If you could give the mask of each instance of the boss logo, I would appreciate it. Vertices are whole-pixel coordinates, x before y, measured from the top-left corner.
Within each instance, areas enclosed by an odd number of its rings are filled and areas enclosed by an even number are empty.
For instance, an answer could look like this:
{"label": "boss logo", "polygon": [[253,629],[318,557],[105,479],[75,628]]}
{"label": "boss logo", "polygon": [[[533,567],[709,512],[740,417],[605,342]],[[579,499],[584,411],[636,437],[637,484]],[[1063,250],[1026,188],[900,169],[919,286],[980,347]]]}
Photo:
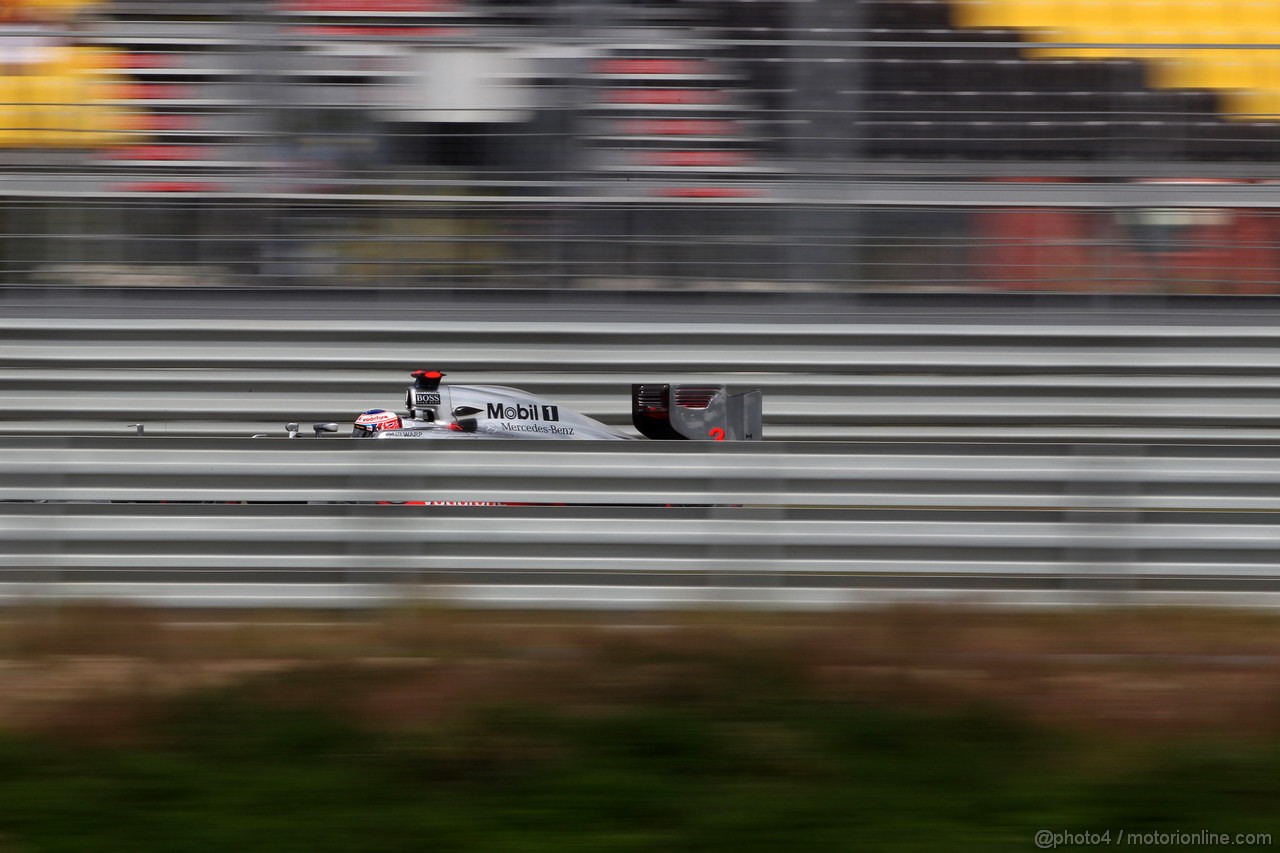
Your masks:
{"label": "boss logo", "polygon": [[418,406],[437,405],[441,404],[441,395],[436,392],[430,392],[414,391],[414,405]]}
{"label": "boss logo", "polygon": [[499,403],[487,403],[487,417],[493,419],[503,418],[513,420],[532,420],[559,421],[558,406],[554,405],[506,405]]}

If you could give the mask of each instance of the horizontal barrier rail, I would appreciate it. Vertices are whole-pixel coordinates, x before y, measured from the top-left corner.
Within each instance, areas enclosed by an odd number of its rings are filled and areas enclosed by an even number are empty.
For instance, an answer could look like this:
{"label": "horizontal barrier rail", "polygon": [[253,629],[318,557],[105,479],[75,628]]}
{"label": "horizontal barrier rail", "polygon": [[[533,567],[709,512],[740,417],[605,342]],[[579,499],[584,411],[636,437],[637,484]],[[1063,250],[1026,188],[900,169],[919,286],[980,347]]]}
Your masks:
{"label": "horizontal barrier rail", "polygon": [[764,442],[760,443],[666,442],[508,442],[357,443],[342,438],[208,439],[145,437],[9,437],[0,442],[0,501],[37,501],[474,501],[619,505],[682,504],[841,507],[963,507],[1000,509],[1279,510],[1280,446],[993,444]]}
{"label": "horizontal barrier rail", "polygon": [[340,610],[383,607],[410,599],[459,607],[501,609],[610,610],[716,609],[827,610],[912,604],[1038,608],[1053,607],[1126,606],[1280,608],[1280,593],[1213,591],[1126,591],[1122,595],[1075,590],[984,590],[979,597],[967,590],[896,588],[802,589],[780,587],[688,586],[626,586],[518,584],[492,585],[440,584],[409,586],[370,584],[164,583],[64,583],[41,585],[0,583],[0,605],[94,601],[144,605],[169,608],[301,608]]}
{"label": "horizontal barrier rail", "polygon": [[[844,606],[906,600],[1017,604],[1160,603],[1272,606],[1280,601],[1280,500],[1271,495],[1280,467],[1280,448],[1173,445],[1121,449],[1056,445],[926,445],[742,444],[446,444],[431,448],[368,447],[341,441],[42,438],[11,438],[0,444],[0,601],[94,597],[215,605],[365,606],[422,597],[489,606],[691,606],[721,603],[785,607]],[[491,506],[378,505],[382,501],[507,501]]]}
{"label": "horizontal barrier rail", "polygon": [[[1138,324],[755,322],[573,322],[555,318],[553,307],[531,322],[502,319],[452,320],[451,306],[416,295],[395,294],[375,307],[404,309],[397,319],[363,317],[355,306],[348,319],[0,318],[0,433],[123,434],[129,424],[143,422],[151,433],[187,435],[279,433],[284,421],[348,421],[369,406],[394,407],[402,402],[406,369],[436,366],[459,383],[514,385],[618,426],[629,426],[629,383],[641,381],[711,381],[764,389],[765,438],[819,440],[918,438],[940,440],[966,439],[1280,441],[1280,331],[1273,325],[1151,327]],[[145,315],[146,301],[128,303]]]}

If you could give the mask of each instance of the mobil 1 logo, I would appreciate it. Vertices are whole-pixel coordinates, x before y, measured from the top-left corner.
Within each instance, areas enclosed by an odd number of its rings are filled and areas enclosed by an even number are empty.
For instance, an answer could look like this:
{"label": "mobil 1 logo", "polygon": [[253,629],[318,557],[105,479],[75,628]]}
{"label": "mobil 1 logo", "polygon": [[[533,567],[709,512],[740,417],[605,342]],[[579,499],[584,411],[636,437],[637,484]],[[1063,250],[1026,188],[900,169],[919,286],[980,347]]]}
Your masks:
{"label": "mobil 1 logo", "polygon": [[489,402],[487,406],[487,417],[491,419],[526,420],[559,421],[558,406],[530,404],[526,405],[513,405]]}

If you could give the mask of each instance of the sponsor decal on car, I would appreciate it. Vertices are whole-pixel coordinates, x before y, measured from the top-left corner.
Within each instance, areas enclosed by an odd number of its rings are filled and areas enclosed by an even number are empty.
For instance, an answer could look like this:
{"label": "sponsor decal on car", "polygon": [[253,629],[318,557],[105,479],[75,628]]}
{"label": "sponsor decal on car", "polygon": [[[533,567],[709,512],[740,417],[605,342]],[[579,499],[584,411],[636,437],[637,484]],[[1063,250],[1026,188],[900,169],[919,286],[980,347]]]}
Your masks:
{"label": "sponsor decal on car", "polygon": [[502,422],[501,428],[508,431],[519,432],[531,432],[560,435],[574,435],[574,428],[555,424],[532,423]]}
{"label": "sponsor decal on car", "polygon": [[559,407],[555,405],[538,405],[532,404],[524,405],[520,404],[514,405],[489,402],[487,406],[487,417],[491,419],[524,420],[559,421]]}
{"label": "sponsor decal on car", "polygon": [[438,405],[442,403],[440,393],[436,392],[414,391],[414,406]]}

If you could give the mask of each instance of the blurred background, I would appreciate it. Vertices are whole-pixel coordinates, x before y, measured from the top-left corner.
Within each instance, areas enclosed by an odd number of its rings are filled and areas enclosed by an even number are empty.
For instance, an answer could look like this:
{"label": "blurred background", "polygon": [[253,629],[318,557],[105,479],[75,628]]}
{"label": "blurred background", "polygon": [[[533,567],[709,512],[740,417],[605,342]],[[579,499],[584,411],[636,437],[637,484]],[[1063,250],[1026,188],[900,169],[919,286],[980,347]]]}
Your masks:
{"label": "blurred background", "polygon": [[1267,0],[802,0],[280,0],[253,2],[122,0],[4,0],[0,38],[0,270],[9,285],[244,285],[747,289],[862,291],[1267,294],[1278,288],[1280,234],[1272,182],[1280,178],[1280,7]]}

